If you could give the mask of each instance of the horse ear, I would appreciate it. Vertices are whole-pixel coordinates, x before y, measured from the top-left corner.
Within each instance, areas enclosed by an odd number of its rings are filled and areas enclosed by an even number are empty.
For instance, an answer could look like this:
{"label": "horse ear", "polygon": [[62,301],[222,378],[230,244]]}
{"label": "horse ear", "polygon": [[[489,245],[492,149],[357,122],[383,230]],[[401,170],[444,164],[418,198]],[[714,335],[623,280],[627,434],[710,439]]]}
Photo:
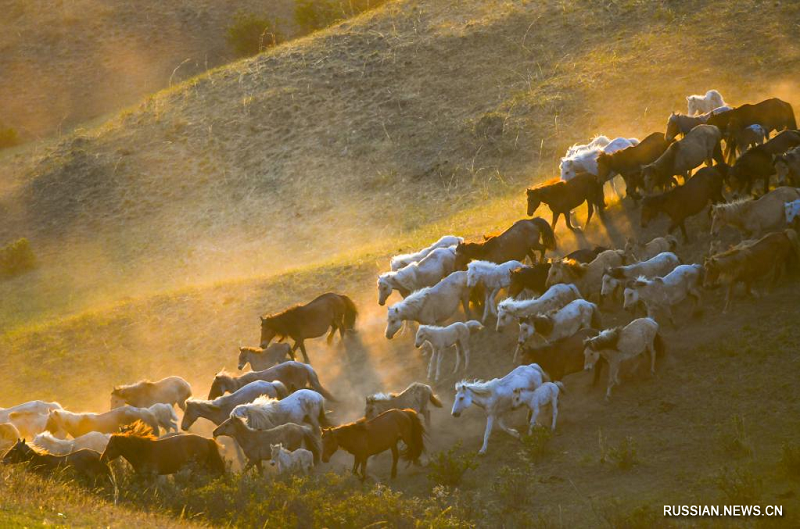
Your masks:
{"label": "horse ear", "polygon": [[261,315],[260,319],[263,324],[266,320],[266,318],[262,316]]}
{"label": "horse ear", "polygon": [[691,101],[691,96],[686,96],[686,99],[687,101]]}

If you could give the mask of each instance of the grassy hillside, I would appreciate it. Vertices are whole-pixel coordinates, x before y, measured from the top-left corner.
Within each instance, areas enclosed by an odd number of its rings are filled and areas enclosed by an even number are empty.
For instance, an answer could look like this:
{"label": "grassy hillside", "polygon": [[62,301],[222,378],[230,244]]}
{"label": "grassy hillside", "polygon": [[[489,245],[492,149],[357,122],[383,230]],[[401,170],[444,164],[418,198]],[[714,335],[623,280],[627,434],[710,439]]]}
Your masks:
{"label": "grassy hillside", "polygon": [[[236,348],[258,340],[258,315],[333,290],[352,295],[361,309],[357,336],[328,348],[322,340],[309,342],[309,353],[324,382],[341,399],[334,409],[336,421],[358,417],[366,392],[398,389],[424,377],[425,364],[407,334],[388,342],[382,335],[386,310],[375,304],[374,279],[392,254],[454,232],[471,238],[501,229],[524,216],[523,188],[553,174],[564,147],[598,133],[641,137],[663,127],[670,109],[684,109],[683,95],[717,87],[734,104],[777,95],[797,105],[798,26],[784,23],[800,14],[794,3],[654,2],[471,2],[397,1],[331,29],[180,84],[105,123],[56,142],[38,144],[0,155],[0,237],[28,236],[41,262],[37,271],[0,283],[0,388],[0,407],[31,398],[56,399],[69,408],[104,409],[112,384],[176,374],[185,376],[202,396],[217,369],[235,367]],[[545,458],[531,465],[521,463],[519,443],[499,431],[465,487],[491,502],[497,494],[493,481],[504,466],[529,470],[531,490],[517,510],[546,526],[598,526],[644,504],[657,511],[664,502],[734,503],[718,485],[732,481],[724,467],[761,479],[756,499],[797,511],[797,485],[781,461],[781,444],[799,442],[795,387],[785,378],[796,366],[797,338],[790,332],[798,289],[795,277],[758,303],[738,299],[733,315],[722,318],[720,292],[709,292],[704,317],[665,331],[670,354],[657,378],[631,376],[607,406],[582,373],[569,379],[558,431]],[[623,203],[581,235],[559,232],[559,253],[587,243],[621,245],[629,233],[645,238],[662,233],[663,222],[641,234],[636,210]],[[436,387],[447,407],[435,413],[430,449],[435,452],[463,441],[462,453],[477,451],[484,418],[476,409],[457,421],[449,416],[453,378]],[[476,340],[469,377],[487,378],[507,373],[515,335],[487,332]],[[402,472],[394,486],[408,494],[429,495],[427,469]],[[631,436],[638,462],[626,470],[613,461],[624,438]],[[699,261],[709,238],[700,235],[677,252],[687,262]],[[708,220],[700,215],[691,225],[692,233],[708,233]],[[627,320],[620,310],[603,315],[607,326]],[[373,472],[386,475],[385,458],[379,458]],[[339,471],[350,462],[341,455],[331,467]],[[735,432],[735,417],[744,418],[745,434]]]}

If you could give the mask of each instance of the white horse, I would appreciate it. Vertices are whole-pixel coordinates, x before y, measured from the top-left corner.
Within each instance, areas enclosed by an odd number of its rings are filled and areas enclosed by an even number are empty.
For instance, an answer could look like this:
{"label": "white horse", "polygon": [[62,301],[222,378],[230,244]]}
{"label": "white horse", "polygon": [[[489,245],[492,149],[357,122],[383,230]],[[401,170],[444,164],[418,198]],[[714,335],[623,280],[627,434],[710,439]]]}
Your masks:
{"label": "white horse", "polygon": [[177,404],[181,409],[185,409],[184,403],[192,394],[191,385],[180,376],[170,376],[154,382],[147,380],[140,381],[133,384],[117,386],[113,388],[111,395],[111,409],[117,408],[126,404],[140,408],[147,408],[157,403]]}
{"label": "white horse", "polygon": [[523,347],[527,341],[538,332],[547,342],[553,342],[571,336],[580,330],[587,328],[600,328],[599,309],[595,304],[582,299],[576,299],[559,309],[555,309],[544,314],[534,315],[522,320],[520,324],[518,343],[518,348]]}
{"label": "white horse", "polygon": [[562,180],[567,181],[573,178],[580,172],[587,172],[596,176],[598,171],[597,162],[597,157],[602,152],[609,154],[638,144],[639,140],[635,138],[626,138],[618,137],[602,147],[596,146],[588,146],[584,149],[575,148],[575,146],[568,151],[567,156],[561,158],[560,167]]}
{"label": "white horse", "polygon": [[173,431],[178,433],[178,418],[172,405],[164,403],[157,403],[147,408],[154,416],[158,422],[160,427],[166,432]]}
{"label": "white horse", "polygon": [[467,271],[467,286],[472,289],[479,285],[483,285],[485,292],[485,306],[482,320],[485,323],[490,314],[497,315],[497,310],[495,298],[502,289],[507,289],[510,284],[512,271],[523,266],[521,262],[514,260],[499,264],[486,261],[473,261],[468,264]]}
{"label": "white horse", "polygon": [[52,410],[49,414],[45,428],[59,438],[65,438],[65,434],[70,434],[74,439],[93,431],[105,433],[114,433],[119,431],[120,427],[130,425],[137,421],[141,421],[151,428],[156,435],[159,433],[159,425],[154,415],[146,408],[141,408],[125,405],[103,413],[76,413],[61,409]]}
{"label": "white horse", "polygon": [[656,354],[664,352],[664,345],[659,332],[659,326],[656,321],[648,317],[634,320],[624,327],[618,327],[602,331],[598,336],[586,339],[584,343],[585,369],[588,371],[592,370],[601,356],[606,359],[610,367],[607,386],[606,399],[610,398],[612,386],[620,384],[619,375],[621,362],[634,358],[647,350],[651,356],[651,373],[655,373]]}
{"label": "white horse", "polygon": [[695,309],[702,306],[701,289],[704,273],[703,265],[697,264],[678,266],[666,276],[649,279],[640,276],[624,290],[624,308],[631,311],[640,300],[645,304],[648,317],[654,319],[655,314],[660,311],[666,312],[671,323],[676,326],[672,308],[691,295]]}
{"label": "white horse", "polygon": [[512,410],[512,403],[513,391],[518,388],[535,390],[545,381],[549,381],[548,377],[537,364],[519,366],[502,378],[488,381],[463,381],[456,383],[455,388],[456,392],[454,405],[451,412],[454,417],[458,417],[469,407],[473,404],[483,409],[487,416],[487,421],[482,446],[478,454],[484,455],[487,450],[489,438],[496,420],[501,429],[519,439],[519,433],[505,425],[505,415]]}
{"label": "white horse", "polygon": [[364,416],[368,421],[391,409],[412,409],[425,418],[426,427],[430,427],[430,410],[427,408],[429,403],[436,407],[441,408],[443,405],[439,398],[435,395],[430,385],[414,382],[409,385],[405,390],[398,394],[394,393],[377,393],[366,397],[366,404]]}
{"label": "white horse", "polygon": [[[505,326],[516,320],[561,308],[572,301],[581,298],[580,293],[575,285],[560,284],[550,287],[541,297],[530,300],[516,300],[512,298],[504,299],[498,306],[498,316],[496,329],[499,333]],[[513,362],[516,362],[519,354],[519,346],[515,350]]]}
{"label": "white horse", "polygon": [[512,399],[512,406],[515,410],[523,405],[527,406],[531,413],[531,416],[529,424],[528,435],[531,435],[541,409],[549,405],[551,410],[552,417],[551,430],[555,431],[558,412],[558,399],[561,392],[565,392],[564,385],[560,380],[555,382],[545,382],[534,390],[518,388],[514,389]]}
{"label": "white horse", "polygon": [[595,136],[588,144],[574,144],[570,147],[568,149],[565,156],[568,158],[576,154],[581,151],[586,150],[597,148],[602,148],[608,145],[612,141],[603,135]]}
{"label": "white horse", "polygon": [[39,400],[35,400],[7,408],[0,408],[0,423],[8,422],[10,414],[16,412],[27,412],[47,415],[51,410],[62,409],[61,405],[55,402],[48,402]]}
{"label": "white horse", "polygon": [[608,268],[606,269],[602,279],[601,300],[615,295],[619,290],[627,281],[641,276],[649,278],[665,276],[681,263],[680,259],[672,252],[662,252],[648,260],[632,264]]}
{"label": "white horse", "polygon": [[270,444],[271,452],[271,465],[277,467],[278,474],[291,473],[300,473],[306,475],[310,473],[313,467],[313,455],[311,451],[303,448],[298,448],[293,451],[290,451],[283,448],[282,444]]}
{"label": "white horse", "polygon": [[188,399],[181,423],[181,429],[185,431],[189,429],[198,418],[205,418],[218,426],[228,418],[231,412],[237,405],[251,403],[257,398],[263,395],[275,398],[281,398],[288,395],[288,391],[283,383],[277,380],[273,381],[256,380],[245,385],[232,393],[224,395],[212,400]]}
{"label": "white horse", "polygon": [[712,89],[707,91],[705,95],[691,95],[686,97],[687,103],[687,111],[688,115],[703,114],[710,112],[718,108],[726,105],[721,94],[716,90]]}
{"label": "white horse", "polygon": [[231,417],[238,417],[246,420],[248,425],[253,429],[266,430],[288,423],[303,424],[306,419],[315,430],[328,425],[324,407],[324,397],[315,391],[307,389],[301,389],[281,400],[277,400],[266,396],[258,397],[253,403],[237,405],[231,413]]}
{"label": "white horse", "polygon": [[558,284],[574,284],[585,299],[590,299],[594,297],[599,300],[602,286],[602,276],[607,268],[624,265],[626,261],[625,253],[621,250],[606,250],[597,255],[590,263],[583,263],[568,259],[552,262],[545,284],[549,287]]}
{"label": "white horse", "polygon": [[431,380],[434,362],[436,362],[436,375],[434,380],[438,382],[440,375],[441,363],[444,351],[454,346],[456,347],[456,360],[453,372],[455,374],[459,368],[461,356],[464,358],[464,371],[468,369],[470,356],[469,343],[469,337],[483,329],[483,325],[479,322],[474,320],[470,320],[466,322],[457,322],[445,327],[426,325],[420,325],[416,335],[415,348],[421,348],[426,342],[430,344],[432,351],[429,363],[427,377]]}
{"label": "white horse", "polygon": [[102,454],[110,438],[111,433],[91,432],[73,439],[59,439],[55,437],[50,433],[45,431],[35,436],[33,440],[33,444],[55,455],[66,455],[81,449],[88,449],[93,450]]}
{"label": "white horse", "polygon": [[789,202],[785,202],[784,205],[785,217],[787,224],[792,224],[795,218],[797,218],[800,213],[800,199]]}
{"label": "white horse", "polygon": [[438,248],[445,248],[458,245],[464,241],[463,237],[459,237],[451,235],[447,235],[442,237],[437,241],[425,248],[413,253],[397,255],[391,259],[390,266],[392,271],[397,271],[413,262],[417,262],[421,260],[434,250]]}
{"label": "white horse", "polygon": [[637,261],[647,261],[659,254],[663,252],[674,252],[677,247],[678,243],[677,239],[671,235],[656,237],[646,243],[640,243],[634,238],[630,237],[626,239],[626,243],[624,248],[624,252],[626,259],[632,262]]}
{"label": "white horse", "polygon": [[421,288],[433,286],[455,270],[455,246],[446,248],[437,248],[432,251],[420,261],[411,263],[397,271],[387,272],[379,276],[377,281],[378,291],[378,302],[382,307],[386,302],[387,298],[396,290],[404,297]]}
{"label": "white horse", "polygon": [[444,323],[456,313],[460,303],[468,319],[470,315],[469,304],[469,289],[467,285],[467,272],[457,270],[432,287],[427,287],[414,292],[403,300],[393,305],[388,309],[385,335],[387,339],[391,339],[400,329],[404,321],[415,321],[424,325],[435,325]]}

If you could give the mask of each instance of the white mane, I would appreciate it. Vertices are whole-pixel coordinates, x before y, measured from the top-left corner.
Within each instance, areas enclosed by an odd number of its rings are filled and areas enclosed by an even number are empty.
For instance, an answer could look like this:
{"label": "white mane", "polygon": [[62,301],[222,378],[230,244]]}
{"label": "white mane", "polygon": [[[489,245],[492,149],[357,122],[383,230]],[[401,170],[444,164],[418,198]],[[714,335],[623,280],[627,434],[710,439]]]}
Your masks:
{"label": "white mane", "polygon": [[491,393],[499,379],[495,378],[487,381],[475,380],[470,381],[466,379],[456,383],[455,387],[456,391],[469,390],[479,395],[483,395]]}
{"label": "white mane", "polygon": [[377,401],[389,401],[393,398],[390,394],[384,393],[380,392],[382,393],[376,393],[370,396],[369,397],[370,400]]}
{"label": "white mane", "polygon": [[747,198],[743,198],[722,204],[717,204],[713,205],[713,212],[716,213],[721,212],[726,215],[736,215],[741,212],[742,209],[747,209],[749,204],[755,203],[753,199]]}
{"label": "white mane", "polygon": [[389,310],[394,310],[401,315],[405,314],[410,310],[419,310],[423,304],[428,293],[432,287],[426,287],[413,292],[407,297],[391,306]]}

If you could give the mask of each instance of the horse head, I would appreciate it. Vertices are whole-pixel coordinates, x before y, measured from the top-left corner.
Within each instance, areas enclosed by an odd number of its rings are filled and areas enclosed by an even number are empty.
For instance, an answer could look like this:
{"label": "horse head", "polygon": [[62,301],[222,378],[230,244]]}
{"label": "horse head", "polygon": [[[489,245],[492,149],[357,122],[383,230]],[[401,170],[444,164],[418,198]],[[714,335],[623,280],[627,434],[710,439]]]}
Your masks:
{"label": "horse head", "polygon": [[390,281],[390,273],[386,273],[379,276],[377,280],[378,294],[378,303],[380,306],[384,306],[388,297],[391,295],[394,289]]}
{"label": "horse head", "polygon": [[637,283],[635,282],[628,285],[625,289],[623,295],[623,308],[626,310],[633,310],[637,304],[639,300],[639,294],[636,288]]}
{"label": "horse head", "polygon": [[121,457],[121,446],[124,442],[124,437],[118,434],[112,434],[100,458],[101,463],[107,463]]}
{"label": "horse head", "polygon": [[467,265],[476,253],[478,248],[482,245],[475,243],[470,243],[462,242],[456,246],[454,266],[454,271],[466,270]]}
{"label": "horse head", "polygon": [[385,337],[388,339],[392,339],[400,329],[403,321],[400,315],[399,310],[396,306],[391,306],[387,312],[387,326],[385,332]]}
{"label": "horse head", "polygon": [[512,409],[519,408],[522,404],[522,388],[518,387],[513,389],[512,394]]}
{"label": "horse head", "polygon": [[703,287],[708,289],[717,286],[718,279],[720,274],[720,268],[718,259],[714,256],[712,256],[705,259],[703,264],[704,272]]}
{"label": "horse head", "polygon": [[453,406],[451,412],[452,416],[456,417],[460,417],[461,413],[472,404],[472,392],[465,383],[461,382],[461,383],[456,384],[456,394]]}
{"label": "horse head", "polygon": [[321,430],[322,450],[323,448],[321,458],[323,462],[328,463],[331,457],[338,449],[338,442],[336,438],[336,432],[331,428],[324,428]]}
{"label": "horse head", "polygon": [[592,347],[592,342],[593,338],[588,338],[584,340],[584,370],[589,371],[593,370],[596,364],[599,359],[599,352],[594,350]]}
{"label": "horse head", "polygon": [[527,189],[526,193],[527,195],[527,215],[532,216],[541,204],[541,199],[539,190],[535,189]]}

